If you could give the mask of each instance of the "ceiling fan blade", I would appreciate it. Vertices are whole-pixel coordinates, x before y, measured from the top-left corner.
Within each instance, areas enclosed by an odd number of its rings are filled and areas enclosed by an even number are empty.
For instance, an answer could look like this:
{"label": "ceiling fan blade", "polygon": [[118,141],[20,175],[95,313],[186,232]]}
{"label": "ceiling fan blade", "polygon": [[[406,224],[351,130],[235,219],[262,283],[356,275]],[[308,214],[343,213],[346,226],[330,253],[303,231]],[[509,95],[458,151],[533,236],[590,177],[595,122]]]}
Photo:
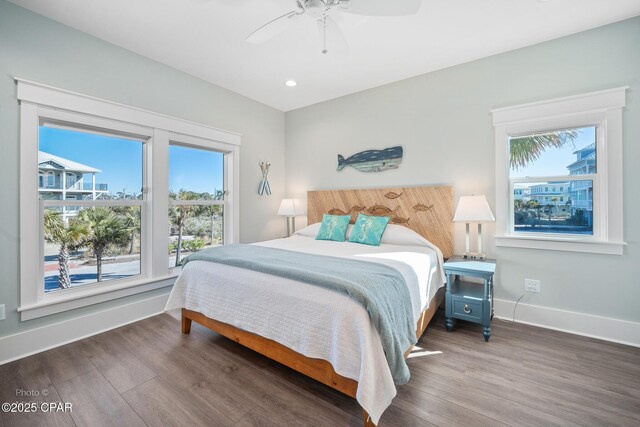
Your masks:
{"label": "ceiling fan blade", "polygon": [[329,55],[337,57],[345,57],[349,52],[349,46],[345,34],[335,21],[331,17],[327,16],[325,18],[317,20],[318,31],[319,33],[322,52]]}
{"label": "ceiling fan blade", "polygon": [[422,0],[351,0],[347,2],[340,2],[339,10],[345,12],[359,15],[374,16],[401,16],[417,14],[422,4]]}
{"label": "ceiling fan blade", "polygon": [[246,40],[251,43],[257,44],[262,43],[270,39],[284,31],[290,26],[292,22],[296,20],[300,13],[296,11],[292,11],[273,20],[262,26],[249,35]]}

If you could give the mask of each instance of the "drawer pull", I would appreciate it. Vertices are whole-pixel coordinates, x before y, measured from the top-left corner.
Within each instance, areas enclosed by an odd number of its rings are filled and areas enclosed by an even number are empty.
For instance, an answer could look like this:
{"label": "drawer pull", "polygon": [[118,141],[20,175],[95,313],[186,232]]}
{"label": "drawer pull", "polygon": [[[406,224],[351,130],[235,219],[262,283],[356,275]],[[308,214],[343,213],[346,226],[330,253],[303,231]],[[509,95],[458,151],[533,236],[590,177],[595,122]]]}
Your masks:
{"label": "drawer pull", "polygon": [[465,304],[463,309],[464,313],[468,314],[471,313],[472,309],[470,308],[468,304]]}

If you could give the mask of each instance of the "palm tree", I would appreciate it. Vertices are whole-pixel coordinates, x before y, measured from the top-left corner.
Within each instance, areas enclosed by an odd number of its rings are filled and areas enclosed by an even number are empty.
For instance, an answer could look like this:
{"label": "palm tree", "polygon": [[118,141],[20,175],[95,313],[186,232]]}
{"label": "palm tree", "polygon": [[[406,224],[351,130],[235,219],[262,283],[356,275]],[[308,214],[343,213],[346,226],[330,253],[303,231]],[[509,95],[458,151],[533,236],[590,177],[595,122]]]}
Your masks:
{"label": "palm tree", "polygon": [[48,209],[44,211],[44,237],[49,242],[60,244],[58,256],[58,284],[60,288],[65,289],[71,287],[71,282],[69,272],[69,251],[77,249],[88,234],[88,228],[83,224],[72,220],[68,225],[64,224],[59,212]]}
{"label": "palm tree", "polygon": [[[176,251],[176,258],[175,265],[177,268],[180,264],[180,257],[182,249],[182,236],[184,224],[187,219],[195,215],[199,206],[195,205],[175,205],[170,207],[170,221],[178,230],[178,237]],[[200,199],[200,195],[195,192],[181,189],[176,193],[170,190],[170,199],[175,200],[196,200]]]}
{"label": "palm tree", "polygon": [[542,206],[538,201],[534,200],[530,200],[526,202],[526,205],[527,209],[530,209],[536,213],[536,215],[538,223],[539,223],[540,219],[540,211],[542,208]]}
{"label": "palm tree", "polygon": [[136,239],[140,234],[141,225],[140,208],[136,206],[118,206],[110,208],[117,214],[118,214],[125,223],[129,232],[129,255],[133,254]]}
{"label": "palm tree", "polygon": [[566,144],[574,141],[578,136],[578,132],[572,129],[522,137],[515,137],[510,139],[510,164],[512,168],[517,169],[525,168],[529,164],[537,160],[546,149],[551,147],[560,148]]}
{"label": "palm tree", "polygon": [[125,222],[130,234],[130,240],[129,255],[133,254],[135,243],[136,236],[139,236],[140,231],[141,227],[141,219],[140,212],[139,208],[131,206],[125,212],[124,216]]}
{"label": "palm tree", "polygon": [[545,214],[546,212],[548,216],[548,220],[550,223],[553,210],[553,205],[551,204],[547,204],[543,207],[545,207]]}
{"label": "palm tree", "polygon": [[88,235],[83,239],[82,246],[90,247],[93,251],[96,260],[97,270],[97,282],[102,281],[102,259],[109,245],[113,245],[122,247],[126,246],[129,241],[130,229],[122,218],[110,209],[105,207],[96,207],[82,210],[73,221],[85,224],[89,231]]}
{"label": "palm tree", "polygon": [[556,215],[558,218],[560,214],[559,209],[557,203],[559,199],[559,198],[555,196],[550,198],[553,203],[556,211]]}

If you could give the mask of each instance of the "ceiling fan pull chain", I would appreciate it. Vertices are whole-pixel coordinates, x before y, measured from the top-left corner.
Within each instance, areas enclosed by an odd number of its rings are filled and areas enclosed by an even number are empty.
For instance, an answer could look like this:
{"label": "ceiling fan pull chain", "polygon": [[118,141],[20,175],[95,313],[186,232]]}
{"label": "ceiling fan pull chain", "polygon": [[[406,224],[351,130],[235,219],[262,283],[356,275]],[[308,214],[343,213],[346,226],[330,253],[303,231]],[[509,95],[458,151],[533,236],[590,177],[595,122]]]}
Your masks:
{"label": "ceiling fan pull chain", "polygon": [[326,43],[326,33],[327,27],[326,18],[326,14],[323,18],[323,49],[322,53],[325,54],[327,54]]}

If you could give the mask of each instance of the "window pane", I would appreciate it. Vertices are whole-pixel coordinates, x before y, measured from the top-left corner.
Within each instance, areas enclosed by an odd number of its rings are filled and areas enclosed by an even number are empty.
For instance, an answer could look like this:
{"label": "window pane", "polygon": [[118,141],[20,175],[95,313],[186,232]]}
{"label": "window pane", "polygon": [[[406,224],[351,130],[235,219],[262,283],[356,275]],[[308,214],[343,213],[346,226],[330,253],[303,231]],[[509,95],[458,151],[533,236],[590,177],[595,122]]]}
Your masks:
{"label": "window pane", "polygon": [[175,198],[178,193],[183,193],[178,199],[189,199],[193,200],[204,199],[223,199],[224,179],[224,154],[219,152],[176,145],[171,145],[169,151],[169,189]]}
{"label": "window pane", "polygon": [[44,248],[44,290],[48,292],[94,283],[126,278],[140,274],[141,270],[140,258],[141,246],[141,211],[140,207],[99,207],[91,208],[73,206],[69,207],[46,207],[43,220],[45,237]]}
{"label": "window pane", "polygon": [[583,180],[581,181],[553,182],[542,182],[520,183],[514,185],[514,232],[531,232],[565,234],[578,234],[593,235],[593,180]]}
{"label": "window pane", "polygon": [[524,177],[560,176],[565,175],[592,174],[596,173],[596,127],[585,127],[509,138],[510,154],[510,174],[511,178]]}
{"label": "window pane", "polygon": [[169,252],[169,268],[178,267],[186,255],[204,248],[223,244],[223,207],[219,205],[212,206],[192,205],[178,205],[169,207],[170,230],[168,254]]}
{"label": "window pane", "polygon": [[143,143],[140,141],[79,131],[39,126],[39,150],[38,154],[39,174],[39,198],[47,200],[85,200],[127,198],[140,198],[143,184]]}

